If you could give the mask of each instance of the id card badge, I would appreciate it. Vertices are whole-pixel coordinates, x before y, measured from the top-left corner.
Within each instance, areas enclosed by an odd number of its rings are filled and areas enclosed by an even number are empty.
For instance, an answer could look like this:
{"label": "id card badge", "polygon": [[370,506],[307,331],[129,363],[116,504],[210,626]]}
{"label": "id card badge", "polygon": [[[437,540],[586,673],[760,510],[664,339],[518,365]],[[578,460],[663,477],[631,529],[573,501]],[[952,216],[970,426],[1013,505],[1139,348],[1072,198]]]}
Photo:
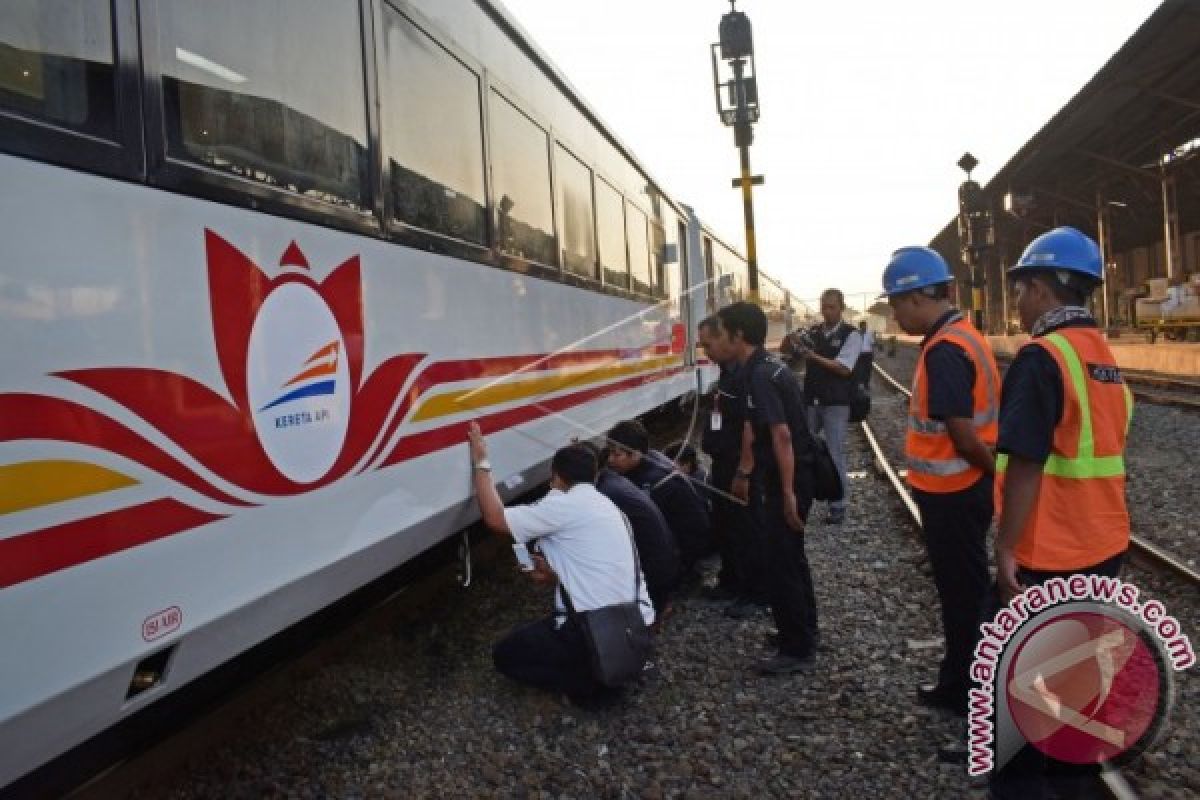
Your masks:
{"label": "id card badge", "polygon": [[722,427],[722,414],[718,411],[713,411],[710,415],[710,429],[715,432],[720,431]]}

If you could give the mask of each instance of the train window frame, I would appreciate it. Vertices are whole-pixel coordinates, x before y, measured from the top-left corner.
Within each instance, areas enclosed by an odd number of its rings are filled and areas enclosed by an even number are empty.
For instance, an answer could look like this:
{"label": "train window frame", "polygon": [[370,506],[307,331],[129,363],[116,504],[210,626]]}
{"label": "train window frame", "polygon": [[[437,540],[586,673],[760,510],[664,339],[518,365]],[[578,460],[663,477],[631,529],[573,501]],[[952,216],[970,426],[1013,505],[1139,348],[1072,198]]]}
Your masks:
{"label": "train window frame", "polygon": [[142,107],[140,65],[141,57],[136,0],[111,0],[107,3],[113,47],[113,104],[115,129],[111,138],[87,133],[54,122],[0,109],[0,152],[66,167],[113,177],[139,180],[144,177],[144,158],[141,111]]}
{"label": "train window frame", "polygon": [[[492,246],[495,225],[490,212],[491,178],[489,166],[488,129],[485,100],[489,84],[484,66],[403,0],[384,0],[375,6],[377,96],[380,110],[379,145],[379,166],[382,185],[382,219],[388,238],[485,263],[492,261],[488,252]],[[386,44],[387,23],[383,15],[393,13],[409,24],[449,58],[456,62],[476,80],[476,107],[479,123],[478,129],[483,213],[482,241],[476,241],[404,220],[397,215],[391,190],[391,161],[386,141],[387,122],[383,114],[383,106],[390,94]]]}
{"label": "train window frame", "polygon": [[[630,289],[636,294],[649,297],[653,296],[654,286],[650,233],[650,215],[639,205],[626,195],[624,199],[626,206],[624,210],[626,250]],[[631,217],[636,215],[641,219],[641,237],[638,242],[641,256],[645,257],[644,271],[647,281],[641,282],[634,272],[634,242],[629,233],[637,228],[631,225]]]}
{"label": "train window frame", "polygon": [[[489,73],[483,100],[486,142],[486,163],[488,195],[489,242],[496,258],[507,268],[518,272],[560,277],[567,273],[560,263],[560,242],[554,148],[558,140],[552,126],[544,119],[530,110],[530,104],[521,100],[520,95]],[[495,171],[494,138],[496,123],[492,116],[491,98],[493,94],[542,133],[546,141],[546,157],[551,225],[550,234],[554,241],[552,262],[504,251],[499,240],[498,202]]]}
{"label": "train window frame", "polygon": [[[636,297],[631,277],[629,251],[625,215],[625,209],[627,201],[624,195],[609,178],[598,172],[594,173],[593,191],[598,251],[598,256],[600,263],[600,280],[604,286],[623,290]],[[604,260],[605,255],[600,236],[599,207],[600,183],[613,192],[620,202],[621,210],[620,226],[622,243],[622,251],[624,255],[624,271],[612,270],[625,276],[625,285],[621,286],[611,281],[606,273],[607,267]]]}
{"label": "train window frame", "polygon": [[141,0],[141,17],[146,178],[148,184],[188,195],[319,225],[379,237],[383,234],[381,160],[377,95],[375,15],[369,0],[358,0],[354,3],[359,19],[359,67],[362,71],[367,160],[366,209],[356,210],[298,194],[171,155],[168,148],[166,104],[163,70],[164,59],[160,47],[161,25],[160,0]]}
{"label": "train window frame", "polygon": [[[553,143],[554,175],[554,191],[555,195],[557,232],[560,265],[564,274],[570,274],[601,285],[602,268],[600,264],[595,201],[595,168],[572,147],[561,139],[555,138]],[[592,258],[590,275],[578,272],[568,267],[566,247],[567,240],[565,198],[563,194],[563,182],[559,177],[558,160],[560,153],[573,161],[587,172],[587,192],[589,203]]]}

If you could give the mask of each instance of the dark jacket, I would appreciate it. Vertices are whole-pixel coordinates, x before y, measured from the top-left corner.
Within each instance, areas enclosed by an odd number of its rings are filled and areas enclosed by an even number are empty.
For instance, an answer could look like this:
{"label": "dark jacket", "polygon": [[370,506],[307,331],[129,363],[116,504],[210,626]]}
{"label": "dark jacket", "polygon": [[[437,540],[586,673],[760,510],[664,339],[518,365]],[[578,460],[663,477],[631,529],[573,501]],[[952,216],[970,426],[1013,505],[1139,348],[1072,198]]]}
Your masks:
{"label": "dark jacket", "polygon": [[794,462],[794,490],[798,497],[812,498],[812,466],[815,455],[814,443],[807,425],[803,393],[796,375],[777,358],[759,348],[743,367],[748,420],[754,433],[755,474],[767,494],[778,494],[781,488],[771,429],[772,425],[787,424],[791,438]]}
{"label": "dark jacket", "polygon": [[721,422],[720,430],[712,430],[713,416],[706,420],[701,443],[702,449],[714,460],[714,472],[724,471],[720,468],[727,465],[731,470],[739,458],[745,413],[743,386],[738,367],[734,365],[728,368],[722,365],[713,404],[713,414],[718,414]]}
{"label": "dark jacket", "polygon": [[643,456],[638,466],[625,475],[632,483],[648,493],[661,512],[672,532],[679,547],[685,565],[690,565],[711,551],[711,525],[706,501],[701,495],[702,489],[693,485],[691,479],[676,470],[672,462],[659,452],[652,450]]}
{"label": "dark jacket", "polygon": [[602,467],[597,477],[596,487],[599,492],[607,497],[623,512],[630,522],[648,591],[657,611],[661,611],[678,581],[680,566],[680,557],[674,536],[661,512],[648,495],[624,477],[609,469]]}

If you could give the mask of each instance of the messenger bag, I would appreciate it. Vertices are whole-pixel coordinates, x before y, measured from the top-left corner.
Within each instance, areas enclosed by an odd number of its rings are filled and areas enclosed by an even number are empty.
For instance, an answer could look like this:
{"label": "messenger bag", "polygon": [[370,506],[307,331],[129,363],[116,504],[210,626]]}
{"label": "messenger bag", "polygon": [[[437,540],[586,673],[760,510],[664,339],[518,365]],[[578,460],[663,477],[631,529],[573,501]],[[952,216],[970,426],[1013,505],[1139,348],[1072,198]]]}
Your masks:
{"label": "messenger bag", "polygon": [[606,687],[620,687],[638,679],[650,657],[653,647],[652,637],[643,617],[639,602],[640,564],[629,521],[622,513],[634,556],[633,600],[582,612],[576,611],[562,582],[557,586],[569,615],[582,632],[587,649],[593,677]]}

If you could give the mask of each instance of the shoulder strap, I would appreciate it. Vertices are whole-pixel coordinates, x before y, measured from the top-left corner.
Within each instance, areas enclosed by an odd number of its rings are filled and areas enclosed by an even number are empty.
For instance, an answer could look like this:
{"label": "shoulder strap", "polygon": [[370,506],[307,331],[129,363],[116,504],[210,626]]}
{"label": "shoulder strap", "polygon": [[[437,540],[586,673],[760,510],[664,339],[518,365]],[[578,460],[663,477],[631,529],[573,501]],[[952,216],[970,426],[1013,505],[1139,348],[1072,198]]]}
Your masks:
{"label": "shoulder strap", "polygon": [[[640,561],[630,522],[624,512],[620,512],[631,545],[634,567],[633,575],[634,579],[633,598],[634,604],[640,605],[640,578],[641,574]],[[570,597],[561,579],[557,587],[569,616],[577,614]]]}

